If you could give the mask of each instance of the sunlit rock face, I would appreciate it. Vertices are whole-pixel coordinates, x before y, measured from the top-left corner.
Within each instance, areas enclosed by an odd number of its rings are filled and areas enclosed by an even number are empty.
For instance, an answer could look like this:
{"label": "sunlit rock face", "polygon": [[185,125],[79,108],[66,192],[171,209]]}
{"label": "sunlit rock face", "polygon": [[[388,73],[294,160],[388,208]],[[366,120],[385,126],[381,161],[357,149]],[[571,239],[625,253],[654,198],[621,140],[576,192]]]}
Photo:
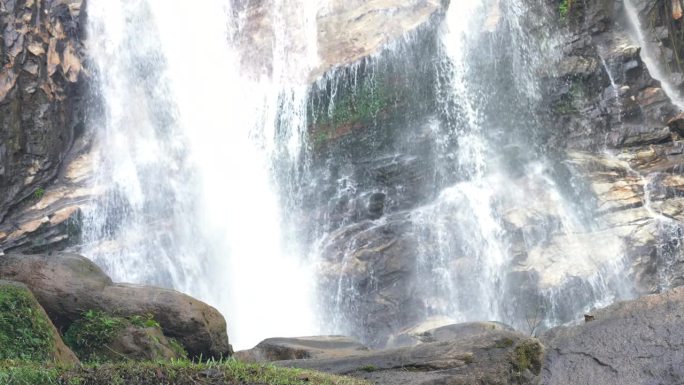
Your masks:
{"label": "sunlit rock face", "polygon": [[[447,1],[435,0],[413,0],[409,1],[395,0],[353,0],[349,1],[331,0],[307,2],[301,7],[292,7],[289,3],[275,0],[250,1],[234,0],[234,10],[237,18],[233,37],[241,48],[244,68],[258,76],[272,73],[274,55],[286,56],[291,59],[291,81],[296,82],[313,81],[332,68],[351,64],[363,58],[376,53],[387,44],[422,26],[443,16]],[[273,50],[275,39],[291,39],[285,50]],[[314,64],[309,66],[296,65],[313,58]],[[301,28],[290,28],[297,25]]]}
{"label": "sunlit rock face", "polygon": [[81,1],[70,0],[45,2],[29,0],[11,0],[0,4],[0,123],[0,223],[11,207],[27,197],[31,198],[35,191],[43,191],[47,183],[56,175],[76,136],[83,131],[85,106],[82,99],[87,75],[84,69],[82,35],[84,23],[84,14],[81,10]]}

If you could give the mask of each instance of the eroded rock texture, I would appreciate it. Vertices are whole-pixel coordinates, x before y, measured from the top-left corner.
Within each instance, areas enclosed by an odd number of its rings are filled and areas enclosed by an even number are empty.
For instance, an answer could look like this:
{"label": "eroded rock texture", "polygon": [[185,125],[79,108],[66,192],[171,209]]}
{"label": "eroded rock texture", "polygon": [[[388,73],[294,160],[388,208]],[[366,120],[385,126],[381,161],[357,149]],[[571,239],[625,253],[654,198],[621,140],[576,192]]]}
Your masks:
{"label": "eroded rock texture", "polygon": [[[4,219],[10,209],[22,200],[41,197],[47,184],[58,172],[71,147],[75,137],[84,130],[84,118],[85,102],[83,98],[87,76],[84,66],[83,34],[85,22],[85,14],[81,1],[69,0],[52,1],[32,0],[10,0],[0,3],[0,29],[2,36],[0,43],[0,168],[0,222]],[[0,233],[0,240],[6,234]]]}
{"label": "eroded rock texture", "polygon": [[550,385],[573,384],[678,384],[684,382],[684,369],[681,364],[684,358],[683,321],[680,310],[684,300],[684,289],[678,288],[663,294],[647,296],[634,301],[619,303],[594,313],[594,320],[580,326],[555,328],[545,333],[541,338],[547,348],[542,378],[542,383]]}

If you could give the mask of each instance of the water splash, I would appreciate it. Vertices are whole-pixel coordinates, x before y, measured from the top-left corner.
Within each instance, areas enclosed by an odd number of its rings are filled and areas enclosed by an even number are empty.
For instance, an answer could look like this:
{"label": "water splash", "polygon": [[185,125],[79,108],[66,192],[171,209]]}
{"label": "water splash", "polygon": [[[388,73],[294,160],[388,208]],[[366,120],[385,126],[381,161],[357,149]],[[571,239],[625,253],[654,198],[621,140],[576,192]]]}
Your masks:
{"label": "water splash", "polygon": [[310,37],[315,29],[315,12],[306,1],[298,8],[277,0],[274,5],[281,17],[274,21],[275,36],[272,72],[258,77],[244,72],[238,47],[228,45],[243,19],[228,0],[204,0],[200,2],[170,2],[158,0],[130,0],[121,2],[91,1],[89,5],[90,53],[97,66],[104,111],[97,141],[101,149],[96,181],[108,191],[88,215],[83,253],[102,265],[114,280],[161,285],[184,291],[217,307],[227,318],[232,343],[238,348],[250,347],[268,336],[311,334],[315,332],[309,302],[311,274],[306,267],[306,260],[298,255],[298,247],[283,229],[282,204],[292,192],[275,184],[274,174],[288,175],[296,170],[306,146],[306,88],[296,80],[317,64],[315,38],[301,42],[302,35]]}

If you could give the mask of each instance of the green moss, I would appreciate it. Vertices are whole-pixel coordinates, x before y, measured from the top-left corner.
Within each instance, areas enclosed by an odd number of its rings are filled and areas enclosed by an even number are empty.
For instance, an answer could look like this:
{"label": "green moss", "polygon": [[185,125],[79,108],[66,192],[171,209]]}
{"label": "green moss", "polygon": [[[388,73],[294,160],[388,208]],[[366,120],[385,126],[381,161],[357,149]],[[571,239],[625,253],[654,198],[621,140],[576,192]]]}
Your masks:
{"label": "green moss", "polygon": [[97,311],[89,310],[83,314],[83,318],[73,323],[64,335],[64,341],[82,361],[101,361],[106,359],[107,355],[104,351],[108,345],[127,324],[127,320],[121,317],[116,317]]}
{"label": "green moss", "polygon": [[0,360],[17,359],[29,361],[47,361],[51,359],[55,341],[50,322],[42,311],[32,294],[24,287],[7,284],[0,286]]}
{"label": "green moss", "polygon": [[316,127],[313,134],[313,139],[314,145],[319,144],[328,140],[331,132],[333,132],[340,127],[353,125],[359,123],[368,123],[374,121],[380,112],[388,107],[389,101],[386,90],[381,85],[383,80],[379,80],[374,82],[365,82],[360,86],[354,89],[349,90],[345,95],[334,101],[332,108],[328,111],[325,111],[316,117]]}
{"label": "green moss", "polygon": [[[116,357],[117,353],[108,346],[122,330],[131,325],[140,328],[155,328],[161,330],[161,326],[150,314],[142,315],[135,315],[128,317],[118,317],[98,311],[91,310],[84,313],[82,318],[71,325],[64,336],[64,341],[83,362],[107,362]],[[186,357],[187,353],[181,344],[173,339],[169,339],[171,349],[180,357]],[[159,345],[159,338],[149,333],[150,338]]]}
{"label": "green moss", "polygon": [[510,338],[503,338],[503,339],[496,341],[495,347],[498,348],[507,348],[513,346],[515,342]]}
{"label": "green moss", "polygon": [[373,372],[377,370],[377,368],[373,365],[366,365],[359,368],[359,371],[369,372]]}
{"label": "green moss", "polygon": [[4,385],[58,385],[104,385],[121,384],[150,385],[209,385],[228,384],[237,385],[258,384],[281,385],[370,385],[362,380],[336,376],[306,370],[281,368],[270,365],[245,364],[232,360],[217,362],[196,363],[185,360],[166,362],[130,362],[115,364],[96,365],[68,368],[48,368],[32,365],[13,363],[0,364],[0,383]]}
{"label": "green moss", "polygon": [[526,340],[519,344],[514,350],[513,364],[518,373],[522,374],[526,370],[530,370],[536,375],[540,374],[543,356],[543,347],[537,340]]}

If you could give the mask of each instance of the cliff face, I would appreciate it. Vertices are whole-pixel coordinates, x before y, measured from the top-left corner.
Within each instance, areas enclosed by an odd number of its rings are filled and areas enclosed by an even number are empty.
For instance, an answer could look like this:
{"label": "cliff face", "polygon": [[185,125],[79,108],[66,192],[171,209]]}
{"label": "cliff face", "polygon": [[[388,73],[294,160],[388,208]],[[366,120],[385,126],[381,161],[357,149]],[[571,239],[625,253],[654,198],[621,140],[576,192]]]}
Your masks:
{"label": "cliff face", "polygon": [[67,0],[59,1],[10,0],[0,3],[0,29],[2,36],[0,43],[0,58],[2,65],[0,69],[0,223],[4,219],[8,211],[19,202],[26,199],[37,199],[42,196],[48,183],[56,176],[76,137],[84,131],[85,92],[87,75],[83,63],[84,54],[83,33],[85,14],[81,11],[82,1]]}
{"label": "cliff face", "polygon": [[[257,75],[272,72],[273,55],[286,55],[296,64],[306,60],[313,46],[319,58],[286,75],[292,81],[310,81],[308,110],[308,163],[302,169],[288,220],[319,260],[318,283],[326,321],[378,347],[402,330],[429,317],[465,308],[465,318],[492,310],[523,329],[528,317],[543,308],[549,323],[572,321],[586,305],[665,290],[682,284],[681,222],[684,218],[684,180],[679,176],[684,158],[684,119],[642,59],[642,49],[629,31],[631,21],[620,1],[577,2],[562,16],[557,1],[535,1],[527,13],[514,15],[520,2],[489,1],[472,32],[471,48],[456,65],[441,36],[449,33],[445,20],[446,1],[337,1],[313,10],[316,23],[306,22],[306,10],[277,8],[269,1],[234,1],[241,23],[230,37],[239,47],[246,70]],[[87,73],[83,42],[84,13],[78,0],[32,1],[8,1],[0,4],[3,66],[0,81],[0,250],[42,251],[66,248],[78,241],[78,210],[89,202],[93,191],[86,187],[91,159],[71,144],[83,132]],[[673,24],[642,1],[635,1],[640,20],[656,20],[654,34],[665,47],[661,62],[673,67],[678,51]],[[298,20],[299,29],[288,30],[295,44],[284,48],[276,40],[290,20]],[[481,261],[501,254],[498,271],[483,278]],[[305,26],[316,25],[313,45]],[[572,227],[569,211],[585,226]],[[489,298],[470,296],[490,288]],[[463,128],[476,120],[480,131]],[[482,229],[482,216],[494,218]],[[461,74],[472,83],[454,82]],[[539,56],[542,50],[560,53]]]}
{"label": "cliff face", "polygon": [[[466,59],[473,70],[472,96],[485,131],[484,157],[489,169],[482,178],[468,169],[474,163],[462,157],[477,157],[461,139],[472,131],[463,130],[464,100],[454,100],[455,119],[444,110],[445,86],[453,69],[443,67],[443,54],[433,29],[416,33],[386,53],[333,73],[317,85],[312,98],[312,144],[316,150],[311,179],[317,180],[316,191],[308,191],[305,210],[314,239],[326,233],[316,252],[321,256],[320,291],[332,324],[345,325],[348,331],[373,346],[382,346],[391,335],[430,316],[442,315],[455,305],[470,320],[469,312],[496,314],[521,329],[575,320],[586,306],[665,290],[682,284],[681,224],[683,219],[681,119],[678,108],[649,70],[634,30],[634,21],[620,2],[606,0],[588,4],[577,2],[562,16],[557,2],[541,2],[538,7],[552,12],[514,20],[506,13],[515,10],[495,1],[489,10],[481,51]],[[525,62],[532,70],[539,102],[522,92],[514,51],[527,48],[509,30],[518,27],[528,32],[533,45],[553,44],[545,63]],[[493,253],[505,259],[491,284],[482,282],[486,266],[474,261],[491,258]],[[653,9],[636,1],[642,29]],[[491,215],[490,234],[482,227],[481,215]],[[479,293],[490,286],[497,294],[489,298]],[[444,135],[438,127],[453,127],[454,136]],[[490,203],[485,212],[477,210],[483,199]],[[545,318],[531,327],[530,319]],[[657,46],[660,42],[649,39],[644,43]],[[542,31],[553,31],[545,39]]]}

